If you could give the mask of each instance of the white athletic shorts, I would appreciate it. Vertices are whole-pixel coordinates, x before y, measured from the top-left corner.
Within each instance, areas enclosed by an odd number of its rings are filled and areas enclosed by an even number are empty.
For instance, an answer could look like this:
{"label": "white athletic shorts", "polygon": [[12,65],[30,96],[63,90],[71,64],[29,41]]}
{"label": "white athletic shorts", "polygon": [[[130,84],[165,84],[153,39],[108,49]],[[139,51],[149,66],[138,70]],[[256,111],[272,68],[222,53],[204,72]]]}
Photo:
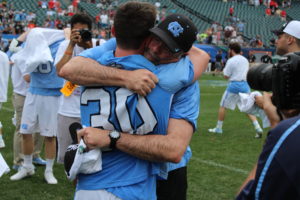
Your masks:
{"label": "white athletic shorts", "polygon": [[74,200],[122,200],[113,194],[105,190],[77,190],[75,194]]}
{"label": "white athletic shorts", "polygon": [[221,100],[220,105],[222,107],[224,107],[228,109],[235,110],[235,109],[237,105],[237,104],[240,100],[239,94],[237,94],[229,92],[226,90],[223,95]]}
{"label": "white athletic shorts", "polygon": [[58,96],[48,96],[36,95],[28,92],[24,103],[24,107],[22,115],[20,133],[23,134],[32,134],[38,132],[43,136],[50,137],[56,137],[57,133],[57,114],[59,105],[59,101],[60,97]]}

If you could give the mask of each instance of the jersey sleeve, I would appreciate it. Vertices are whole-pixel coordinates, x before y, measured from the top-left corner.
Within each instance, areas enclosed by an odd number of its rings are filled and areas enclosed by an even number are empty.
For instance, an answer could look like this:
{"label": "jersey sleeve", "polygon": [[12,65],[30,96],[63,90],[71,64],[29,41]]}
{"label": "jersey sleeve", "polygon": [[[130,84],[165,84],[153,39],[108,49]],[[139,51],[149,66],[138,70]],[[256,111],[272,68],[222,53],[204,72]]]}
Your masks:
{"label": "jersey sleeve", "polygon": [[197,119],[199,115],[200,101],[200,91],[199,84],[197,81],[191,85],[188,86],[183,88],[175,94],[173,98],[172,103],[170,114],[170,118],[181,119],[183,119],[187,121],[193,126],[194,130],[196,129],[197,125]]}
{"label": "jersey sleeve", "polygon": [[114,37],[103,44],[99,46],[92,48],[86,50],[79,54],[79,56],[85,57],[88,58],[95,60],[98,60],[102,55],[104,53],[108,51],[115,50],[116,48],[116,40]]}
{"label": "jersey sleeve", "polygon": [[[161,87],[169,92],[174,93],[178,91],[182,88],[187,86],[191,84],[193,80],[194,76],[194,70],[193,65],[188,56],[181,58],[178,62],[174,63],[166,64],[162,64],[158,66],[159,70],[158,76],[159,80],[159,84]],[[172,76],[169,75],[172,74]]]}

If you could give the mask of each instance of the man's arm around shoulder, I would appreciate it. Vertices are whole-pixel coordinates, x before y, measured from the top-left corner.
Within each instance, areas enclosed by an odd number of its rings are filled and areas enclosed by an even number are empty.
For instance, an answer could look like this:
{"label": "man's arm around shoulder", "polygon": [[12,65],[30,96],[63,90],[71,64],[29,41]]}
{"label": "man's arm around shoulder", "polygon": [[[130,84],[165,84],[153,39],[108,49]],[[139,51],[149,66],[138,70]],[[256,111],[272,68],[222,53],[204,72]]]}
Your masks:
{"label": "man's arm around shoulder", "polygon": [[110,86],[118,86],[127,88],[139,94],[144,96],[150,92],[155,86],[158,81],[157,77],[151,72],[145,69],[141,69],[133,71],[129,71],[115,68],[111,67],[107,67],[100,64],[96,61],[92,59],[80,56],[78,56],[73,58],[63,66],[58,75],[70,81],[75,84],[89,86],[101,85]]}

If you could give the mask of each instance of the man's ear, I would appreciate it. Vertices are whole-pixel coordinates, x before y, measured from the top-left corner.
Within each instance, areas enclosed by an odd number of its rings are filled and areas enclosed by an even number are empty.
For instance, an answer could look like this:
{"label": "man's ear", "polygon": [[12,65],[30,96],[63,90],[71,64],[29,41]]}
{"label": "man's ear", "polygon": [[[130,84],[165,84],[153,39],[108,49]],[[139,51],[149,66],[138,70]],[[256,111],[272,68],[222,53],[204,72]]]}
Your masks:
{"label": "man's ear", "polygon": [[296,39],[292,36],[288,36],[288,40],[287,40],[289,45],[293,43],[294,42],[296,42]]}
{"label": "man's ear", "polygon": [[116,37],[115,36],[115,28],[116,27],[112,26],[111,31],[112,36]]}

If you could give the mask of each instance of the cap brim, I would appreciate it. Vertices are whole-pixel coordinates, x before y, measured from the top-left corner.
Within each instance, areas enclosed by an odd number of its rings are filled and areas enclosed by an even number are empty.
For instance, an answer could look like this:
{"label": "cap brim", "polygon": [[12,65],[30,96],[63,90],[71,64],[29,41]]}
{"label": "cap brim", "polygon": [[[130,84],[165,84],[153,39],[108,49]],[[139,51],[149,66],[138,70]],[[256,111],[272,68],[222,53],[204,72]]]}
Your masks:
{"label": "cap brim", "polygon": [[174,40],[172,40],[170,36],[166,33],[157,27],[153,27],[155,28],[150,29],[150,32],[157,36],[158,37],[167,45],[171,52],[176,53],[177,53],[176,49],[178,49],[182,51],[179,46],[178,46]]}

